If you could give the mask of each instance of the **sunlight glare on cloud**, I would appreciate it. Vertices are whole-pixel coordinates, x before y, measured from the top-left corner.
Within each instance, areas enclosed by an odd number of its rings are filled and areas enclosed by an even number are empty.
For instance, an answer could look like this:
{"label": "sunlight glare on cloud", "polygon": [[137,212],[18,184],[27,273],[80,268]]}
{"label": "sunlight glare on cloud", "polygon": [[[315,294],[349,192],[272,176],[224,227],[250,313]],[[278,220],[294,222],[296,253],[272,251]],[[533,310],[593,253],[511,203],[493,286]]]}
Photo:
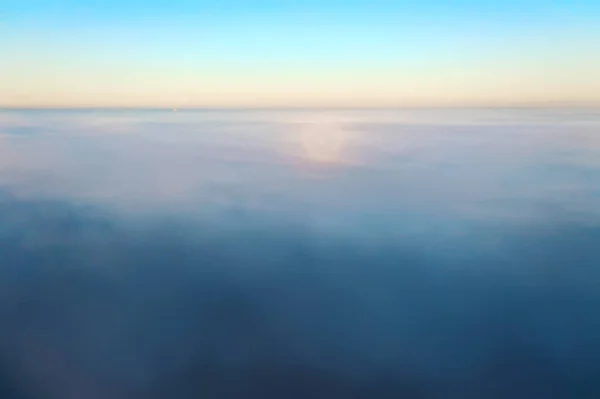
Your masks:
{"label": "sunlight glare on cloud", "polygon": [[339,116],[328,114],[314,115],[302,121],[293,124],[299,145],[303,158],[313,163],[328,164],[334,164],[341,163],[348,160],[346,151],[356,132],[349,127],[349,121]]}

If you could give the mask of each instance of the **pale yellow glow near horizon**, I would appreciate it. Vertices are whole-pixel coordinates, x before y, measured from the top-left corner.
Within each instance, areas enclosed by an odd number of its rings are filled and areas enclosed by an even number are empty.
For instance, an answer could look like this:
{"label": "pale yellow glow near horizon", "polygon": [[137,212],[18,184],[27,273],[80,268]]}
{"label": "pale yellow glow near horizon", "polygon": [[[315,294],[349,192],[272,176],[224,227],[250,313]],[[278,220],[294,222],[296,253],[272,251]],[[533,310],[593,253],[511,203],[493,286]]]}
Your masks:
{"label": "pale yellow glow near horizon", "polygon": [[46,90],[42,87],[35,90],[12,90],[4,88],[0,99],[0,107],[49,108],[122,107],[128,108],[145,107],[173,108],[230,107],[381,107],[425,106],[514,106],[545,105],[600,104],[600,85],[589,84],[586,88],[548,86],[537,89],[526,84],[520,86],[516,83],[494,87],[495,83],[473,83],[459,88],[450,81],[444,83],[437,82],[435,89],[432,83],[420,85],[413,84],[400,85],[394,90],[378,91],[376,87],[368,88],[328,88],[318,87],[312,93],[292,86],[280,89],[264,86],[253,91],[242,88],[204,89],[183,89],[179,90],[175,87],[164,91],[152,90],[148,87],[122,87],[121,90],[83,89],[79,92],[73,89],[60,92]]}
{"label": "pale yellow glow near horizon", "polygon": [[303,68],[299,66],[282,70],[273,67],[253,70],[236,70],[212,68],[198,69],[178,67],[152,68],[141,65],[139,69],[120,67],[79,68],[75,65],[62,66],[52,65],[42,68],[30,64],[24,67],[14,61],[0,66],[0,107],[156,107],[175,108],[198,107],[324,107],[467,106],[487,106],[563,104],[579,103],[600,104],[600,74],[595,73],[595,66],[600,66],[600,56],[598,62],[538,62],[513,60],[502,63],[492,60],[471,64],[463,63],[417,66],[392,65],[365,69],[350,65],[344,68]]}

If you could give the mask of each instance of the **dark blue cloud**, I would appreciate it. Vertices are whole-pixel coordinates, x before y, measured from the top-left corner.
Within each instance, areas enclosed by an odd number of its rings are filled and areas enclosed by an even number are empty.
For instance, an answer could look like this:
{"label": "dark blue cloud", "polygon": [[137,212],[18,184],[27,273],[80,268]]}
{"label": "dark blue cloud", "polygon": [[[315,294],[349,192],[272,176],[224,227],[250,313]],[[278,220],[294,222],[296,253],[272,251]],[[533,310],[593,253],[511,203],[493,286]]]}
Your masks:
{"label": "dark blue cloud", "polygon": [[227,224],[196,220],[126,220],[99,209],[60,202],[24,201],[3,195],[0,208],[0,398],[198,398],[595,398],[600,396],[600,228],[591,223],[562,222],[559,217],[518,228],[482,228],[482,238],[451,247],[433,239],[416,243],[397,240],[368,241],[309,230],[301,225],[236,214],[236,228],[222,228]]}

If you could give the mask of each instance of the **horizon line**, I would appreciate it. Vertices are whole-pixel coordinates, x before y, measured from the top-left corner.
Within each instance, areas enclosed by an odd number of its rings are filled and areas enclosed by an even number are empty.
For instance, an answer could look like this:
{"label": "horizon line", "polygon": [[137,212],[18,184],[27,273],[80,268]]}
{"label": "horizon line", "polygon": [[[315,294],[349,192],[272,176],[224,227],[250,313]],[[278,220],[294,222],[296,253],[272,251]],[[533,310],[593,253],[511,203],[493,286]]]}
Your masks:
{"label": "horizon line", "polygon": [[110,110],[131,110],[182,111],[207,111],[266,110],[273,111],[280,110],[284,111],[289,110],[390,110],[413,109],[530,109],[583,108],[596,108],[600,107],[600,102],[587,102],[561,103],[538,103],[518,104],[460,105],[409,105],[355,106],[290,106],[286,105],[278,106],[178,106],[171,107],[163,106],[28,106],[0,105],[0,111],[23,110]]}

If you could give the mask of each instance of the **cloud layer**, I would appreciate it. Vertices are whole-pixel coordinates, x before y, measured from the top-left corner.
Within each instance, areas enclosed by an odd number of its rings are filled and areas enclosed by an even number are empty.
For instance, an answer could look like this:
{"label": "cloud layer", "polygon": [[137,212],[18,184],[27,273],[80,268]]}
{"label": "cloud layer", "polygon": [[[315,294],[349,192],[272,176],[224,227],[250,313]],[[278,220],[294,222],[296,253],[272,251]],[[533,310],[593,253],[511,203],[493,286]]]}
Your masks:
{"label": "cloud layer", "polygon": [[550,221],[523,229],[490,229],[485,237],[471,240],[472,246],[445,247],[438,242],[364,241],[308,231],[299,226],[249,216],[229,225],[225,218],[218,225],[208,221],[125,221],[97,209],[78,207],[61,202],[21,201],[6,195],[0,203],[0,254],[0,371],[6,398],[126,398],[207,397],[230,398],[401,398],[595,398],[599,393],[600,280],[600,230],[597,226]]}
{"label": "cloud layer", "polygon": [[200,112],[0,111],[0,397],[8,399],[316,398],[539,399],[600,397],[600,216],[598,212],[598,114],[592,111],[473,111],[393,111]]}

